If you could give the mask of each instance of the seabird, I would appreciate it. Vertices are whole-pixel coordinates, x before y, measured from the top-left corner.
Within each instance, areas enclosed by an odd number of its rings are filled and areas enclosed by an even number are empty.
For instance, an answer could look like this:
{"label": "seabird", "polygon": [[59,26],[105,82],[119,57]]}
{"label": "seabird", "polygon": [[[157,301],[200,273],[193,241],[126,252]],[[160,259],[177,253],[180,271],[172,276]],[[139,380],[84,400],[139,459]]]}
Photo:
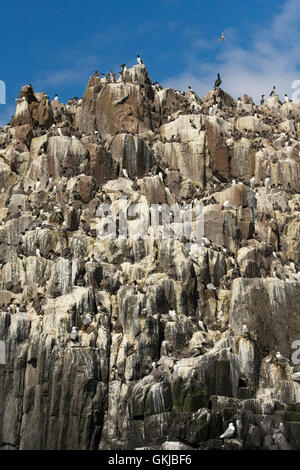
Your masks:
{"label": "seabird", "polygon": [[270,93],[269,97],[270,95],[270,97],[275,95],[276,91],[276,88],[275,85]]}
{"label": "seabird", "polygon": [[56,186],[55,184],[50,194],[48,195],[51,196],[56,194]]}
{"label": "seabird", "polygon": [[36,256],[41,257],[40,251],[37,247],[36,252]]}
{"label": "seabird", "polygon": [[276,359],[281,362],[290,362],[290,360],[282,355],[280,352],[277,352],[276,355]]}
{"label": "seabird", "polygon": [[26,100],[25,96],[21,97],[23,98],[14,98],[14,102],[15,101],[18,103],[20,103]]}
{"label": "seabird", "polygon": [[260,105],[264,105],[265,97],[265,95],[263,95],[261,96]]}
{"label": "seabird", "polygon": [[223,32],[222,33],[218,40],[218,44],[222,43],[220,42],[224,40],[225,40],[225,36],[226,30]]}
{"label": "seabird", "polygon": [[228,209],[233,209],[233,207],[229,201],[227,200],[223,203],[223,207],[224,207]]}
{"label": "seabird", "polygon": [[83,320],[83,323],[84,327],[85,327],[91,324],[92,323],[92,319],[91,314],[88,313]]}
{"label": "seabird", "polygon": [[72,329],[70,336],[70,337],[72,341],[76,341],[78,339],[78,335],[77,328],[76,326],[73,326]]}
{"label": "seabird", "polygon": [[227,439],[232,438],[235,432],[235,427],[233,423],[231,422],[228,427],[226,431],[219,437],[222,439]]}
{"label": "seabird", "polygon": [[198,323],[199,326],[202,331],[208,331],[206,326],[202,320],[199,320]]}
{"label": "seabird", "polygon": [[129,177],[127,172],[126,169],[123,169],[123,173],[124,177],[128,179]]}
{"label": "seabird", "polygon": [[37,178],[37,182],[35,184],[35,190],[37,190],[41,187],[41,183],[39,179],[40,178]]}
{"label": "seabird", "polygon": [[298,382],[300,382],[300,372],[295,372],[297,373],[292,374],[292,380]]}
{"label": "seabird", "polygon": [[218,76],[216,82],[215,80],[214,88],[217,88],[221,85],[222,81],[220,77],[220,75],[218,72]]}
{"label": "seabird", "polygon": [[294,262],[290,262],[290,266],[293,272],[296,272],[296,270]]}
{"label": "seabird", "polygon": [[54,101],[58,101],[58,96],[59,95],[55,94]]}
{"label": "seabird", "polygon": [[155,371],[156,367],[156,363],[154,360],[152,363],[152,368],[151,372],[153,373]]}
{"label": "seabird", "polygon": [[289,98],[287,94],[285,94],[284,97],[285,102],[289,102]]}
{"label": "seabird", "polygon": [[137,60],[138,64],[143,65],[144,63],[139,55],[137,53]]}
{"label": "seabird", "polygon": [[177,317],[176,311],[174,310],[169,310],[169,316],[170,314],[171,318],[176,319]]}
{"label": "seabird", "polygon": [[270,189],[270,178],[268,177],[266,177],[264,181],[265,187],[268,189]]}
{"label": "seabird", "polygon": [[253,189],[255,184],[255,177],[253,176],[250,180],[250,188]]}
{"label": "seabird", "polygon": [[215,292],[216,288],[214,285],[215,284],[210,283],[208,284],[206,285],[208,286],[206,286],[208,290],[214,290]]}

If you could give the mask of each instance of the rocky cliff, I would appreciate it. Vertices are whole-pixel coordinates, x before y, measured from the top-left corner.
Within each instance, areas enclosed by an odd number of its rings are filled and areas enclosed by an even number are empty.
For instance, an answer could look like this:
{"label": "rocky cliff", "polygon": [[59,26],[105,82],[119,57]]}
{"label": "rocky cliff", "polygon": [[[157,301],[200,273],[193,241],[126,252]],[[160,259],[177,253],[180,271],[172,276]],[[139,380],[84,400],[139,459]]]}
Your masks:
{"label": "rocky cliff", "polygon": [[[300,104],[280,102],[278,96],[270,97],[264,105],[256,106],[246,94],[237,103],[219,87],[201,99],[191,89],[185,93],[153,84],[143,64],[124,70],[120,78],[92,76],[82,99],[72,98],[66,105],[24,85],[14,118],[0,133],[0,339],[6,343],[6,364],[0,366],[0,449],[300,449],[300,383],[296,381],[300,358],[300,298]],[[155,237],[146,222],[149,205],[157,204],[158,214],[168,205],[193,216],[198,206],[203,208],[204,231],[203,238],[163,236],[160,223]],[[120,236],[120,199],[128,211],[126,236]],[[100,236],[109,224],[110,208],[114,208],[115,236]],[[218,439],[232,421],[236,433],[229,439]],[[278,351],[290,361],[276,358]]]}

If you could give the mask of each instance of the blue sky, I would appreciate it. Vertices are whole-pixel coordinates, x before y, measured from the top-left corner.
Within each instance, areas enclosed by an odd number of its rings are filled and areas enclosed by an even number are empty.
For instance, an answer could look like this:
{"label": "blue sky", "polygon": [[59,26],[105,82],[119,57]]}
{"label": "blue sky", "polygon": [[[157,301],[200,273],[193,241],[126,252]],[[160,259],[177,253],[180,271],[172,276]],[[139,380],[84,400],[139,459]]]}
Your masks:
{"label": "blue sky", "polygon": [[[11,0],[0,4],[0,34],[3,46],[0,79],[6,82],[6,105],[0,104],[0,124],[6,124],[16,109],[12,98],[17,96],[22,85],[31,83],[36,91],[45,91],[51,99],[58,93],[60,100],[66,102],[70,97],[83,95],[89,77],[95,69],[104,72],[120,70],[119,64],[125,63],[129,66],[136,63],[136,53],[140,54],[146,64],[153,81],[157,80],[165,86],[171,86],[185,90],[189,84],[202,96],[211,89],[218,71],[223,79],[222,88],[236,98],[246,92],[257,101],[261,93],[268,93],[275,83],[280,94],[292,94],[291,83],[300,78],[300,15],[299,0],[252,0],[247,2],[220,0],[209,1],[193,0],[111,1],[50,1]],[[218,45],[217,38],[226,29],[228,40]]]}

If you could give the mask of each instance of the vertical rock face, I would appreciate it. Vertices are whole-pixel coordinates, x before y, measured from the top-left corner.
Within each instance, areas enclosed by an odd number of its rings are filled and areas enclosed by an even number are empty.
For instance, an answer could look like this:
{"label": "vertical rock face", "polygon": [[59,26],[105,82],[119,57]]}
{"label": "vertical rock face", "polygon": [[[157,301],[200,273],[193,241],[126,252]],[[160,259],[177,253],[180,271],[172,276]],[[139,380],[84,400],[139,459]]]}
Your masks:
{"label": "vertical rock face", "polygon": [[[113,75],[91,77],[82,101],[74,97],[66,105],[24,85],[12,124],[0,129],[0,340],[5,344],[5,364],[0,363],[0,449],[155,449],[178,450],[201,449],[300,449],[300,340],[299,155],[299,104],[281,104],[278,97],[271,97],[265,106],[256,106],[246,94],[238,104],[218,87],[201,100],[193,91],[181,92],[153,84],[143,64],[124,71],[117,81]],[[229,439],[218,439],[233,421],[236,433]]]}

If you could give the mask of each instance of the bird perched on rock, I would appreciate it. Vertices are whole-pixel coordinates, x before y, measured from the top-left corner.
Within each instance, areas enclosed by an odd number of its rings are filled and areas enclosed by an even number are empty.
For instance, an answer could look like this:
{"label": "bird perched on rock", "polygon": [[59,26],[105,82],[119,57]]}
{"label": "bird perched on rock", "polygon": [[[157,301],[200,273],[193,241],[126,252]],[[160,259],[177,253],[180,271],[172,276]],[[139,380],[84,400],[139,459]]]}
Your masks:
{"label": "bird perched on rock", "polygon": [[265,187],[268,189],[270,189],[270,178],[268,177],[266,177],[264,181]]}
{"label": "bird perched on rock", "polygon": [[92,322],[92,319],[91,314],[87,313],[84,319],[83,318],[83,323],[84,327],[85,327],[89,326]]}
{"label": "bird perched on rock", "polygon": [[138,64],[143,65],[144,63],[139,55],[137,53],[137,60]]}
{"label": "bird perched on rock", "polygon": [[55,94],[54,101],[58,101],[58,96],[59,95]]}
{"label": "bird perched on rock", "polygon": [[35,184],[35,190],[37,190],[41,187],[41,183],[39,179],[40,178],[37,178],[37,182]]}
{"label": "bird perched on rock", "polygon": [[255,177],[253,176],[250,180],[250,188],[253,189],[255,184]]}
{"label": "bird perched on rock", "polygon": [[207,289],[212,291],[213,289],[215,292],[216,288],[214,285],[215,284],[210,283],[206,285]]}
{"label": "bird perched on rock", "polygon": [[231,422],[228,427],[226,431],[219,437],[222,439],[228,439],[232,438],[235,432],[235,427],[233,423]]}
{"label": "bird perched on rock", "polygon": [[206,324],[201,320],[199,320],[198,323],[199,326],[202,331],[206,331],[206,332],[208,331],[207,328]]}
{"label": "bird perched on rock", "polygon": [[269,97],[270,95],[270,97],[275,95],[276,93],[276,87],[274,86],[270,93]]}
{"label": "bird perched on rock", "polygon": [[265,95],[261,95],[260,105],[264,105],[265,97]]}
{"label": "bird perched on rock", "polygon": [[74,326],[73,325],[72,330],[70,334],[70,338],[74,343],[78,338],[78,333],[77,328],[78,327]]}
{"label": "bird perched on rock", "polygon": [[175,310],[169,310],[169,314],[174,320],[177,319],[177,315]]}
{"label": "bird perched on rock", "polygon": [[296,268],[294,262],[290,262],[290,266],[292,270],[292,271],[296,273]]}
{"label": "bird perched on rock", "polygon": [[122,170],[124,177],[128,179],[129,177],[127,172],[126,169],[123,169],[123,172]]}
{"label": "bird perched on rock", "polygon": [[24,95],[22,98],[14,98],[14,102],[15,100],[18,104],[19,103],[26,101],[26,99]]}
{"label": "bird perched on rock", "polygon": [[284,97],[284,99],[286,103],[289,102],[289,98],[287,94],[285,94]]}
{"label": "bird perched on rock", "polygon": [[229,201],[227,200],[223,203],[223,207],[227,209],[233,209],[233,207]]}
{"label": "bird perched on rock", "polygon": [[220,79],[220,75],[218,72],[217,80],[215,81],[214,88],[216,88],[220,87],[220,86],[222,82],[221,77]]}
{"label": "bird perched on rock", "polygon": [[297,373],[293,373],[292,376],[292,380],[300,383],[300,372],[295,372]]}
{"label": "bird perched on rock", "polygon": [[223,41],[226,40],[225,36],[226,30],[223,32],[222,33],[218,40],[218,44],[219,44]]}
{"label": "bird perched on rock", "polygon": [[282,355],[280,352],[277,352],[276,355],[276,359],[281,362],[290,362],[290,360]]}
{"label": "bird perched on rock", "polygon": [[246,336],[249,336],[249,330],[246,324],[243,324],[242,330],[242,334]]}

